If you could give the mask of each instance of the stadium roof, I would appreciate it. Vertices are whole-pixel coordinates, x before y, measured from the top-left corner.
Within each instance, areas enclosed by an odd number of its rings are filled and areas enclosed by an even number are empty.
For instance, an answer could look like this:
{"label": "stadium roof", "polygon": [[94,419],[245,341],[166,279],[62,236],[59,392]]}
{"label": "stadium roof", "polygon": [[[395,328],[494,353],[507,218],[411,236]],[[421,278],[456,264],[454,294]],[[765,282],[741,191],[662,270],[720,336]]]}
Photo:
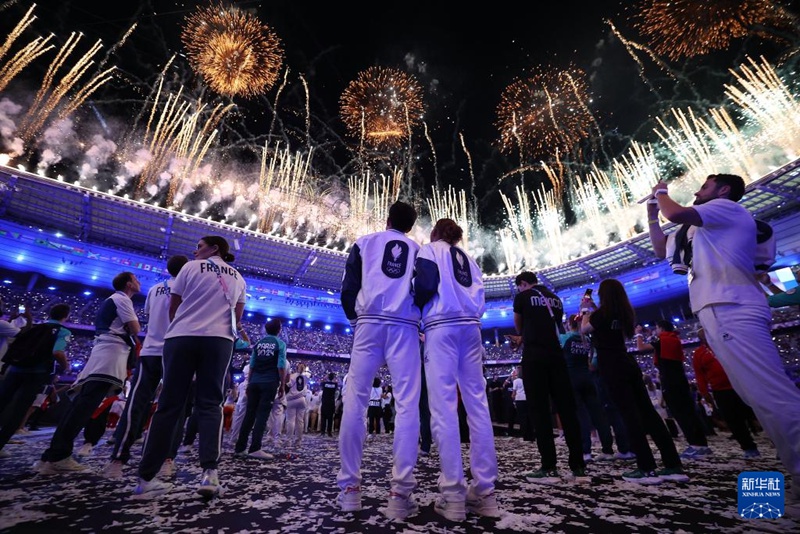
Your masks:
{"label": "stadium roof", "polygon": [[[267,235],[123,198],[22,171],[0,166],[0,219],[46,231],[56,231],[84,243],[114,248],[156,260],[176,254],[190,254],[200,236],[211,234],[223,235],[234,245],[237,269],[250,276],[292,287],[335,293],[339,291],[347,253]],[[569,288],[645,266],[655,261],[649,238],[646,233],[584,257],[538,271],[541,278],[555,289]],[[742,202],[756,217],[766,220],[780,219],[797,211],[800,204],[800,158],[750,184]],[[514,293],[513,283],[514,275],[485,276],[486,295],[489,300],[510,299]],[[784,232],[779,251],[800,255],[800,244],[789,237],[799,234],[793,225]]]}

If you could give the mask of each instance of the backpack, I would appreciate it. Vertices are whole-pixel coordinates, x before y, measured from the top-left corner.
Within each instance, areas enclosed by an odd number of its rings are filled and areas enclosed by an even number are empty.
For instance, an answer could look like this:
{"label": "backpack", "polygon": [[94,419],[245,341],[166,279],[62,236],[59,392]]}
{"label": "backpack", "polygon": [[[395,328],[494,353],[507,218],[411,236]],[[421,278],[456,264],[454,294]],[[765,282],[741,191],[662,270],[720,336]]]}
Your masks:
{"label": "backpack", "polygon": [[[777,246],[773,228],[766,222],[756,218],[756,247],[754,261],[754,273],[765,273],[776,262]],[[666,254],[674,274],[687,275],[692,261],[692,244],[689,232],[691,225],[685,223],[675,234],[675,238],[667,241],[667,249]]]}
{"label": "backpack", "polygon": [[53,362],[53,349],[62,325],[57,323],[42,323],[34,325],[28,329],[21,332],[13,338],[13,342],[9,344],[8,349],[2,361],[7,364],[22,368],[30,368]]}

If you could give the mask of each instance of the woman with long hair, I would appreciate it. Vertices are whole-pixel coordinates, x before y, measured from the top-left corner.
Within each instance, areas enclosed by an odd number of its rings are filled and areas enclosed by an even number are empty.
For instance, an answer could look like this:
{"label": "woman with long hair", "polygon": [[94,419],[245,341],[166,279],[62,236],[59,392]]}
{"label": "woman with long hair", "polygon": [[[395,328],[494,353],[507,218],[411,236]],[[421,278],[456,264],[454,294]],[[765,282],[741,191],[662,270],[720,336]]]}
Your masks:
{"label": "woman with long hair", "polygon": [[[632,452],[636,454],[637,469],[623,474],[623,480],[648,485],[659,484],[665,480],[685,482],[690,479],[683,471],[681,461],[671,436],[665,424],[653,406],[644,383],[642,372],[634,356],[627,352],[626,341],[635,334],[635,313],[623,285],[617,279],[606,279],[601,282],[598,292],[600,303],[598,308],[589,296],[583,306],[589,308],[582,314],[581,333],[591,334],[591,341],[597,352],[599,372],[615,404],[620,412],[626,428]],[[656,471],[656,463],[647,439],[648,435],[652,438],[660,452],[664,468]]]}

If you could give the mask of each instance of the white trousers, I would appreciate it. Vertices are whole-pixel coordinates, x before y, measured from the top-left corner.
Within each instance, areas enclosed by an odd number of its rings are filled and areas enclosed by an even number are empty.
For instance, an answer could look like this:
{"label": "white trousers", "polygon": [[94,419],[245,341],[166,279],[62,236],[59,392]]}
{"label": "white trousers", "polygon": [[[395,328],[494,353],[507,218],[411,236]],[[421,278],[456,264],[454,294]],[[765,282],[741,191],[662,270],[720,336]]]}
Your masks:
{"label": "white trousers", "polygon": [[734,389],[753,410],[766,433],[775,445],[781,461],[793,478],[794,484],[800,484],[800,391],[784,371],[784,364],[774,343],[770,332],[771,314],[769,307],[765,306],[723,305],[713,305],[700,310],[698,316],[707,336],[709,344],[726,372]]}
{"label": "white trousers", "polygon": [[299,444],[302,440],[305,427],[305,420],[307,409],[306,399],[303,397],[288,400],[285,413],[286,421],[286,433],[287,439],[293,440]]}
{"label": "white trousers", "polygon": [[395,430],[393,438],[393,462],[391,491],[406,497],[417,487],[413,472],[417,459],[419,432],[419,400],[421,384],[421,373],[418,330],[413,327],[382,324],[358,324],[355,330],[347,381],[339,438],[341,465],[337,478],[338,486],[343,490],[349,486],[358,488],[361,484],[361,465],[366,432],[366,412],[373,381],[381,365],[386,364],[391,375],[396,407]]}
{"label": "white trousers", "polygon": [[228,442],[232,445],[236,443],[246,411],[246,395],[242,393],[236,403],[232,420],[231,429],[228,438]]}
{"label": "white trousers", "polygon": [[458,417],[458,386],[467,416],[470,440],[470,470],[473,477],[468,492],[478,498],[493,493],[498,473],[494,436],[486,393],[486,383],[483,374],[483,350],[480,329],[476,324],[435,328],[426,331],[425,354],[425,370],[430,411],[432,436],[439,450],[441,470],[438,482],[440,492],[448,502],[463,502],[466,498],[468,489],[465,480],[462,459]]}

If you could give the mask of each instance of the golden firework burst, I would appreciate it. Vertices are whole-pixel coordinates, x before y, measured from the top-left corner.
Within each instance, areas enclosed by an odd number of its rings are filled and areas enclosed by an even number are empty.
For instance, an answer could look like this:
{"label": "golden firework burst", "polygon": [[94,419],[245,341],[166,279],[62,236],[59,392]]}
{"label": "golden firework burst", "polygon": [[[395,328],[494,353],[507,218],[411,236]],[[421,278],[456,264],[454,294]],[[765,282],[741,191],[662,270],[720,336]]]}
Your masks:
{"label": "golden firework burst", "polygon": [[592,118],[587,106],[589,100],[584,73],[577,69],[562,70],[539,70],[524,79],[518,79],[504,89],[497,107],[495,124],[500,134],[500,148],[503,153],[510,154],[517,148],[523,161],[529,157],[568,151],[590,134]]}
{"label": "golden firework burst", "polygon": [[396,69],[381,67],[371,67],[361,73],[346,88],[340,98],[340,115],[348,130],[352,136],[360,139],[362,143],[376,149],[389,149],[398,147],[408,137],[415,126],[421,122],[424,111],[421,87],[414,77]]}
{"label": "golden firework burst", "polygon": [[732,40],[752,34],[771,39],[780,39],[776,33],[769,32],[770,28],[788,28],[795,19],[778,4],[771,0],[719,0],[712,2],[693,0],[644,0],[637,6],[633,24],[649,42],[654,51],[673,60],[693,57],[728,48]]}
{"label": "golden firework burst", "polygon": [[221,3],[216,3],[206,7],[201,7],[187,18],[181,37],[192,66],[213,91],[224,95],[252,97],[262,94],[270,89],[278,78],[284,55],[280,40],[271,29],[249,13]]}

